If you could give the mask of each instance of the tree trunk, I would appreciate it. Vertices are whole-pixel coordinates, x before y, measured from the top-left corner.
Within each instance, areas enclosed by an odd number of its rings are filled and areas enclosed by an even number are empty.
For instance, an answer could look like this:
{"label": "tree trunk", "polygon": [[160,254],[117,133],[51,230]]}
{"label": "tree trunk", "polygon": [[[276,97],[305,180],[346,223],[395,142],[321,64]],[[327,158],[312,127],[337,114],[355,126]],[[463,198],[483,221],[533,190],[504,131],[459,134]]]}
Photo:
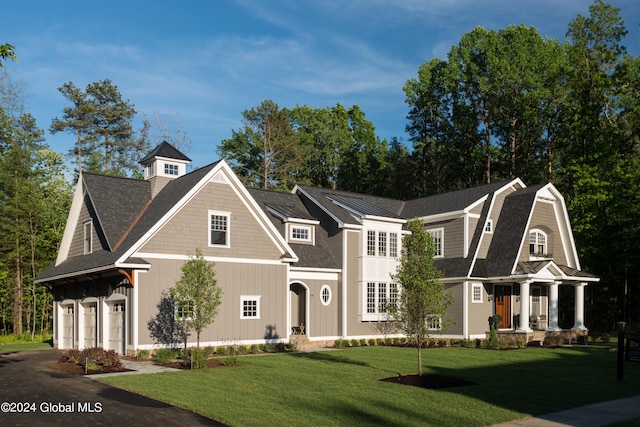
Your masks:
{"label": "tree trunk", "polygon": [[22,300],[23,296],[22,280],[21,267],[21,262],[19,256],[16,256],[15,262],[16,262],[14,279],[15,281],[14,285],[13,298],[13,333],[16,335],[21,335],[23,332],[23,326],[22,322],[23,312]]}
{"label": "tree trunk", "polygon": [[422,376],[422,357],[421,353],[422,347],[422,342],[419,342],[418,345],[418,372],[419,376]]}

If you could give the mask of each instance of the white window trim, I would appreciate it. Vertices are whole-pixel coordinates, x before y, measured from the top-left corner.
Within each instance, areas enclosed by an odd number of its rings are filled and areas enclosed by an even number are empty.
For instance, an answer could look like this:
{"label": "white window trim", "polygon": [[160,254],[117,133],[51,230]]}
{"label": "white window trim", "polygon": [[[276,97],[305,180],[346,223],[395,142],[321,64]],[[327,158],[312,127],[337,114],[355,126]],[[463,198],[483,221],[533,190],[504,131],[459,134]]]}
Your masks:
{"label": "white window trim", "polygon": [[[314,231],[314,227],[305,225],[292,224],[288,224],[289,231],[288,234],[290,242],[305,243],[314,243],[315,238]],[[306,239],[294,238],[294,229],[300,229],[307,230],[308,238]]]}
{"label": "white window trim", "polygon": [[178,164],[169,162],[165,162],[164,165],[164,175],[169,176],[179,176],[180,172],[180,167]]}
{"label": "white window trim", "polygon": [[[332,292],[331,288],[327,285],[323,285],[321,288],[320,293],[320,299],[323,306],[327,306],[331,304],[332,298]],[[328,291],[328,297],[326,302],[324,299],[324,294],[325,290]]]}
{"label": "white window trim", "polygon": [[[180,306],[179,308],[181,302],[175,301],[174,304],[175,309],[174,316],[175,319],[181,321],[185,321],[192,320],[192,316],[184,317],[183,317],[179,315],[180,310]],[[191,314],[193,314],[195,307],[191,305],[190,309]],[[192,305],[193,304],[189,301],[185,301],[183,302]]]}
{"label": "white window trim", "polygon": [[435,238],[434,234],[439,233],[440,235],[440,254],[435,253],[433,258],[443,258],[444,256],[444,241],[445,243],[444,229],[445,228],[442,227],[438,228],[430,229],[426,230],[434,239],[434,247],[437,252],[437,247],[435,244]]}
{"label": "white window trim", "polygon": [[[230,248],[230,244],[231,220],[231,213],[223,211],[210,210],[208,211],[207,222],[208,244],[209,247],[224,248]],[[226,216],[227,220],[226,240],[224,245],[212,243],[211,238],[211,218],[213,215],[222,216]]]}
{"label": "white window trim", "polygon": [[484,232],[488,233],[489,234],[493,234],[493,229],[494,229],[493,225],[493,221],[492,219],[488,219],[486,224],[485,227]]}
{"label": "white window trim", "polygon": [[[367,229],[364,235],[364,252],[365,256],[370,257],[387,258],[396,259],[400,253],[401,249],[401,233],[395,231],[372,229]],[[391,237],[395,236],[394,247],[396,253],[394,257],[391,253]],[[384,241],[384,254],[381,254],[381,245]],[[369,249],[373,249],[373,254],[369,254]],[[370,234],[373,240],[369,241]]]}
{"label": "white window trim", "polygon": [[[83,222],[83,254],[91,254],[93,247],[93,223],[91,218],[90,220]],[[87,246],[87,239],[88,241],[88,249]],[[88,230],[88,236],[86,235]]]}
{"label": "white window trim", "polygon": [[[362,312],[361,316],[363,321],[384,321],[388,320],[387,313],[381,310],[380,284],[384,285],[386,302],[394,301],[397,303],[399,296],[399,286],[397,285],[393,288],[393,282],[377,281],[373,280],[370,280],[362,282],[363,302]],[[368,312],[368,287],[369,283],[374,283],[374,312]],[[395,294],[393,299],[391,293],[392,289],[395,289]]]}
{"label": "white window trim", "polygon": [[[260,316],[261,296],[256,296],[244,295],[240,297],[240,319],[255,320],[259,320]],[[244,311],[244,301],[256,301],[256,316],[245,316]]]}
{"label": "white window trim", "polygon": [[[479,283],[473,283],[472,286],[472,303],[482,303],[483,301],[483,285]],[[480,289],[479,299],[476,299],[476,289]]]}
{"label": "white window trim", "polygon": [[[529,254],[532,259],[544,259],[548,257],[549,249],[549,238],[547,233],[539,229],[535,228],[530,230],[529,229],[528,238],[529,247],[531,244],[531,234],[536,233],[536,241],[534,251],[532,254],[530,247],[529,249]],[[535,251],[538,245],[538,234],[544,236],[544,248],[543,253],[539,253]]]}

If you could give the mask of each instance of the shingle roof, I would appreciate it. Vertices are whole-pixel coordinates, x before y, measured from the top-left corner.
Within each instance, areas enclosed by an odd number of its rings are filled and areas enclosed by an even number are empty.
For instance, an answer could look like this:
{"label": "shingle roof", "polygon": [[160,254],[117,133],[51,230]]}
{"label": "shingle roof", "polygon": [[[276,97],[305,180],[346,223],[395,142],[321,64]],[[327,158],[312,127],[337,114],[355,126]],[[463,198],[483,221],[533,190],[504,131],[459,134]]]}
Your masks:
{"label": "shingle roof", "polygon": [[[248,188],[248,190],[254,199],[266,213],[281,234],[286,238],[284,223],[268,210],[275,207],[278,212],[285,215],[288,219],[301,219],[306,220],[311,219],[316,220],[308,211],[301,199],[297,194],[288,193]],[[328,243],[328,232],[319,225],[315,226],[315,245],[290,243],[289,245],[295,253],[299,260],[293,265],[300,267],[329,268],[340,268],[340,263],[333,254]]]}
{"label": "shingle roof", "polygon": [[168,158],[190,162],[192,160],[178,150],[172,145],[165,141],[164,141],[142,159],[138,163],[144,164],[155,157],[161,157]]}
{"label": "shingle roof", "polygon": [[[124,230],[122,228],[124,221],[111,214],[105,215],[101,212],[104,229],[118,230],[121,235],[116,241],[122,240],[121,244],[111,243],[112,250],[97,251],[90,254],[69,258],[56,267],[54,262],[38,275],[37,280],[42,281],[51,278],[76,272],[95,270],[115,265],[117,260],[148,231],[196,185],[217,163],[213,163],[169,182],[156,196],[149,204],[150,193],[144,201],[142,208],[126,214],[129,221]],[[145,182],[123,177],[121,181],[116,182],[121,186],[110,189],[115,191],[119,188],[137,188],[140,183],[141,187]],[[108,179],[102,180],[95,175],[89,179],[92,186],[91,193],[94,193],[107,182],[116,183]],[[99,205],[103,209],[110,210],[103,205],[109,200],[101,195]],[[120,198],[129,201],[131,194],[124,196],[116,192]],[[125,230],[129,230],[126,235],[122,235]],[[116,223],[116,225],[109,223],[109,221]],[[133,222],[137,217],[137,222]]]}
{"label": "shingle roof", "polygon": [[508,181],[503,181],[437,195],[407,201],[401,213],[404,218],[411,218],[429,216],[449,212],[458,212],[468,207],[479,200],[483,197],[503,187],[513,180]]}
{"label": "shingle roof", "polygon": [[532,211],[537,192],[542,186],[541,185],[521,189],[510,194],[506,197],[498,220],[496,223],[491,245],[487,254],[486,264],[487,274],[490,276],[507,276],[513,273],[515,262],[519,254],[520,247],[525,235],[530,212]]}
{"label": "shingle roof", "polygon": [[151,197],[151,187],[149,182],[135,179],[108,176],[86,173],[82,173],[83,184],[95,213],[98,219],[99,225],[106,239],[109,249],[112,250],[120,238]]}

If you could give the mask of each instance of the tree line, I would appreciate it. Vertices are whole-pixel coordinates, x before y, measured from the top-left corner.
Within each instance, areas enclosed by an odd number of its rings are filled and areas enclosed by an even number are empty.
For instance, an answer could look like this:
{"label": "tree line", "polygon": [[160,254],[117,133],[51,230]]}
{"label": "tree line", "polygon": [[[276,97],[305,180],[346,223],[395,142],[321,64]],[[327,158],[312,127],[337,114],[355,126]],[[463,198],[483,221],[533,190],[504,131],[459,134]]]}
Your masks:
{"label": "tree line", "polygon": [[[588,325],[604,331],[612,329],[619,320],[638,320],[640,305],[639,279],[640,275],[638,211],[640,207],[640,58],[629,54],[622,42],[627,32],[618,9],[597,0],[590,7],[588,16],[579,15],[569,23],[566,38],[562,41],[541,36],[535,28],[522,25],[495,30],[478,27],[463,36],[444,59],[434,58],[424,62],[402,88],[406,96],[408,141],[380,139],[361,107],[337,105],[316,108],[301,104],[287,109],[268,99],[242,113],[242,126],[218,144],[217,153],[227,160],[247,186],[286,191],[298,183],[404,199],[416,198],[519,176],[528,185],[551,181],[565,196],[583,268],[603,278],[600,283],[587,288]],[[14,218],[2,225],[0,272],[0,310],[4,331],[21,331],[20,318],[31,328],[48,319],[50,301],[31,298],[47,292],[32,285],[33,276],[55,257],[71,195],[63,156],[48,149],[42,131],[20,105],[20,98],[6,81],[0,87],[0,157],[2,175],[0,206],[6,218]],[[71,105],[52,121],[49,131],[72,134],[74,142],[65,155],[79,170],[141,178],[138,160],[150,149],[152,125],[144,118],[142,129],[132,129],[135,108],[109,79],[95,82],[82,89],[69,82],[58,89]],[[184,131],[173,132],[157,120],[163,137],[178,146],[189,141]],[[16,59],[12,45],[0,45],[0,61]],[[52,200],[49,195],[56,194],[56,203],[37,204],[36,200]]]}

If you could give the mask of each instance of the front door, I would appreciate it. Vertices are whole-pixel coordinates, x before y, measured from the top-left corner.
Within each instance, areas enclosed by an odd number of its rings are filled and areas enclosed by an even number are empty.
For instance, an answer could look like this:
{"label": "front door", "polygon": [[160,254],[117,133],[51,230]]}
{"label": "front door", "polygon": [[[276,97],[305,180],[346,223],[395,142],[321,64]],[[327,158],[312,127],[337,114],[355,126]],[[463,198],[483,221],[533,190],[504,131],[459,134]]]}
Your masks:
{"label": "front door", "polygon": [[502,319],[499,326],[500,329],[511,329],[511,286],[497,286],[496,284],[495,289],[495,313],[501,315]]}

